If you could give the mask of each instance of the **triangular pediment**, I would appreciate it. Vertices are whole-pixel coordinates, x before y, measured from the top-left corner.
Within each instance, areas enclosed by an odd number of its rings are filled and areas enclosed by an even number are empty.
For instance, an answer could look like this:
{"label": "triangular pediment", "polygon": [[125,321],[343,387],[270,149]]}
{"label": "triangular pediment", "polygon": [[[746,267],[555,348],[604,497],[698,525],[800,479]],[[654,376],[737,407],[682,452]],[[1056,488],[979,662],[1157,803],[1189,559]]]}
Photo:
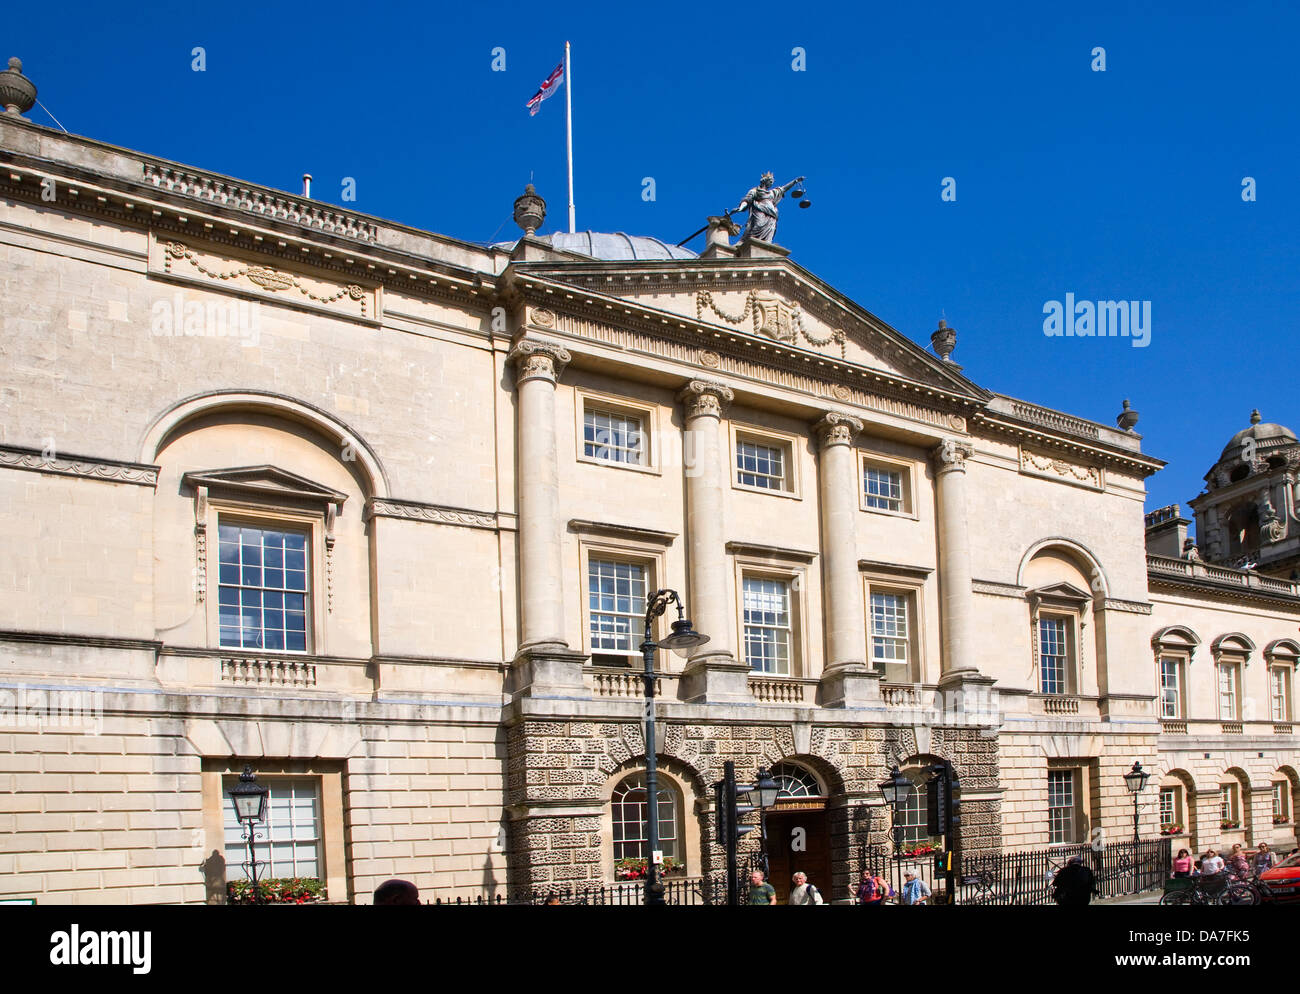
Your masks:
{"label": "triangular pediment", "polygon": [[205,487],[214,492],[227,492],[260,497],[264,499],[285,499],[342,505],[347,498],[346,494],[306,478],[271,465],[262,465],[184,473],[182,483],[195,488]]}
{"label": "triangular pediment", "polygon": [[1093,599],[1090,593],[1072,584],[1062,581],[1034,589],[1029,592],[1031,596],[1040,600],[1057,601],[1065,601],[1083,603]]}
{"label": "triangular pediment", "polygon": [[960,374],[960,366],[943,360],[787,259],[754,261],[700,259],[646,262],[524,263],[518,271],[579,292],[565,296],[609,310],[612,301],[633,305],[650,320],[666,324],[687,321],[700,327],[705,334],[743,340],[772,355],[812,356],[982,402],[991,395]]}

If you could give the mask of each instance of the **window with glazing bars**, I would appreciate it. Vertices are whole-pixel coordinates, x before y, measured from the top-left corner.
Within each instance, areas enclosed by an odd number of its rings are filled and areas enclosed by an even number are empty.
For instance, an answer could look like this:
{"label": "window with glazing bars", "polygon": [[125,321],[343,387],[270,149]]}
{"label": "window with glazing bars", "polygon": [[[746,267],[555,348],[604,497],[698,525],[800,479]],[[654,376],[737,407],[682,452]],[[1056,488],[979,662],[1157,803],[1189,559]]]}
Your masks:
{"label": "window with glazing bars", "polygon": [[746,486],[775,490],[788,490],[786,471],[785,449],[780,446],[771,446],[738,438],[736,445],[736,461],[739,483]]}
{"label": "window with glazing bars", "polygon": [[901,472],[870,465],[866,465],[864,471],[864,480],[865,502],[868,508],[896,511],[904,511],[902,477]]}
{"label": "window with glazing bars", "polygon": [[1162,657],[1160,666],[1161,692],[1161,718],[1174,719],[1181,717],[1181,707],[1179,677],[1180,664],[1176,658]]}
{"label": "window with glazing bars", "polygon": [[592,652],[635,655],[643,635],[646,592],[646,568],[639,564],[601,559],[592,556],[588,562],[590,639]]}
{"label": "window with glazing bars", "polygon": [[[646,847],[648,832],[648,797],[644,775],[637,775],[626,779],[617,786],[612,796],[614,859],[646,859],[649,855]],[[678,857],[678,823],[674,792],[661,786],[658,792],[659,845],[666,858]]]}
{"label": "window with glazing bars", "polygon": [[908,599],[906,595],[872,592],[871,599],[872,657],[875,668],[882,668],[887,664],[906,664],[908,660],[908,647],[910,636],[908,609]]}
{"label": "window with glazing bars", "polygon": [[[277,877],[320,877],[320,807],[318,780],[293,778],[259,781],[267,788],[266,819],[256,828],[260,837],[254,844],[259,864],[258,879]],[[234,812],[229,791],[239,780],[230,777],[223,786],[224,844],[227,876],[233,879],[237,876],[247,880],[247,850],[242,828]]]}
{"label": "window with glazing bars", "polygon": [[1276,722],[1290,721],[1290,670],[1284,667],[1274,667],[1271,671],[1271,708],[1272,720]]}
{"label": "window with glazing bars", "polygon": [[1067,619],[1056,617],[1044,617],[1039,619],[1039,646],[1040,692],[1046,694],[1064,694],[1066,690],[1066,681],[1068,657],[1067,626]]}
{"label": "window with glazing bars", "polygon": [[789,583],[781,580],[752,577],[745,577],[743,581],[744,649],[746,661],[753,672],[777,675],[790,675],[792,632]]}
{"label": "window with glazing bars", "polygon": [[307,649],[308,558],[306,533],[219,523],[219,637],[221,646],[276,650],[303,651]]}
{"label": "window with glazing bars", "polygon": [[1218,665],[1218,681],[1219,715],[1221,720],[1233,721],[1237,720],[1236,688],[1236,668],[1234,664],[1222,663]]}
{"label": "window with glazing bars", "polygon": [[634,416],[595,408],[585,408],[584,413],[584,456],[608,462],[640,466],[646,464],[646,459],[641,419]]}
{"label": "window with glazing bars", "polygon": [[1048,796],[1049,842],[1053,844],[1067,844],[1076,841],[1075,820],[1075,770],[1053,770],[1048,772]]}

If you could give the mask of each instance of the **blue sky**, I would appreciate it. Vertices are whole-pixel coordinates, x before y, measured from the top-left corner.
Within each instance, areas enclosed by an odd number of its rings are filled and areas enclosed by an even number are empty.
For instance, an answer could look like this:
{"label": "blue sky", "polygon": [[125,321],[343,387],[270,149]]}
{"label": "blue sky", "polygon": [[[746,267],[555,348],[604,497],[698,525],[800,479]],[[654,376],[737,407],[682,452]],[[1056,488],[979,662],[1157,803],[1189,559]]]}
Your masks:
{"label": "blue sky", "polygon": [[[511,203],[531,177],[550,204],[546,232],[566,223],[563,92],[530,119],[523,104],[560,59],[565,38],[573,42],[577,226],[681,239],[740,196],[767,168],[783,181],[806,173],[813,209],[787,212],[778,235],[795,260],[925,346],[941,310],[960,333],[955,357],[972,379],[990,388],[1111,424],[1126,396],[1140,412],[1144,449],[1171,465],[1149,481],[1149,508],[1193,497],[1222,446],[1258,405],[1266,419],[1298,427],[1293,340],[1300,272],[1295,42],[1300,14],[1282,4],[1172,5],[1164,13],[1127,4],[1048,5],[584,4],[348,4],[328,0],[314,4],[268,3],[218,15],[212,7],[65,4],[56,15],[27,4],[6,14],[6,55],[20,55],[44,105],[75,133],[291,191],[309,170],[318,199],[340,202],[344,176],[355,178],[359,211],[473,241],[514,238]],[[1043,334],[1044,304],[1069,293],[1081,300],[1150,300],[1151,345],[1136,349],[1128,339],[1049,338]],[[942,178],[956,181],[956,202],[940,201]],[[1242,180],[1255,178],[1257,201],[1242,202]],[[206,71],[191,70],[193,47],[205,48]],[[491,71],[495,47],[506,49],[506,71]],[[1106,49],[1106,72],[1090,69],[1097,46]],[[643,178],[654,177],[656,200],[642,200]],[[794,47],[805,50],[806,70],[792,70]]]}

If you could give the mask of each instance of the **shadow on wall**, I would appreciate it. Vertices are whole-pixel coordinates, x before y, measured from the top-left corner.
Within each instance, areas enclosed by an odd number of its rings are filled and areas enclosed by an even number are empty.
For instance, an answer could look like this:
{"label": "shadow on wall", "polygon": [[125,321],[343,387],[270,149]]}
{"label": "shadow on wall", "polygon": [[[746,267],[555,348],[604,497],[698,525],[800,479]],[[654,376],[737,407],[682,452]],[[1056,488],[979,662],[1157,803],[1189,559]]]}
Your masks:
{"label": "shadow on wall", "polygon": [[200,864],[203,872],[205,885],[205,900],[207,904],[218,904],[223,905],[227,903],[226,882],[226,862],[221,852],[214,849],[209,857]]}

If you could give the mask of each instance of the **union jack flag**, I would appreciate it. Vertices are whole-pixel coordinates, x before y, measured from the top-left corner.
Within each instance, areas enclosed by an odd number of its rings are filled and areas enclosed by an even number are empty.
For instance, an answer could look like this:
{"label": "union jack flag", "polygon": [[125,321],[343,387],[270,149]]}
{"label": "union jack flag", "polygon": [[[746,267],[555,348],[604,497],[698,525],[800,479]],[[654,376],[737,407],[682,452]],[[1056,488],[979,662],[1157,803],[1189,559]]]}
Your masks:
{"label": "union jack flag", "polygon": [[529,109],[530,116],[536,115],[542,102],[554,93],[564,76],[564,65],[562,61],[541,85],[538,90],[529,100],[526,105]]}

